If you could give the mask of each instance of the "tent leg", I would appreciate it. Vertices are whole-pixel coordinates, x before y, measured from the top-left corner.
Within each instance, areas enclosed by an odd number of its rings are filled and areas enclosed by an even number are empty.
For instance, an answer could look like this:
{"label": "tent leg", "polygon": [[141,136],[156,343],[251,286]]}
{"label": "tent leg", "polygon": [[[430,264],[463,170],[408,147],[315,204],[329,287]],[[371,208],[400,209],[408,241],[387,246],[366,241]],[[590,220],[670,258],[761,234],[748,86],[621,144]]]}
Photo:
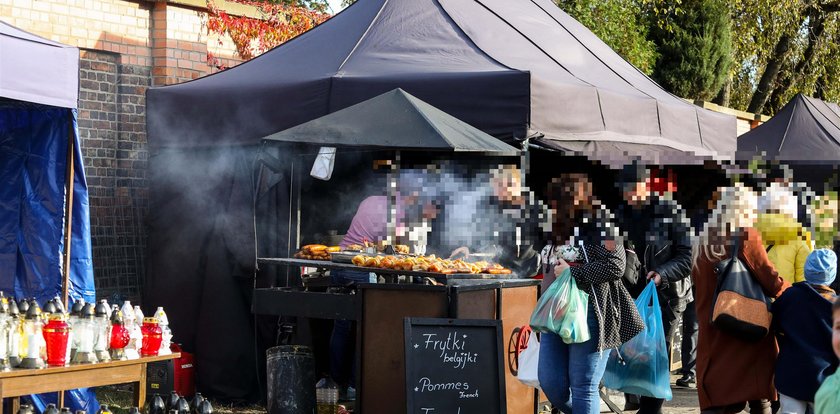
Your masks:
{"label": "tent leg", "polygon": [[71,252],[72,228],[73,202],[74,182],[75,142],[74,131],[71,120],[69,131],[67,158],[67,170],[65,218],[64,245],[65,249],[64,256],[62,282],[62,300],[65,305],[69,307],[68,299],[69,291],[69,280]]}

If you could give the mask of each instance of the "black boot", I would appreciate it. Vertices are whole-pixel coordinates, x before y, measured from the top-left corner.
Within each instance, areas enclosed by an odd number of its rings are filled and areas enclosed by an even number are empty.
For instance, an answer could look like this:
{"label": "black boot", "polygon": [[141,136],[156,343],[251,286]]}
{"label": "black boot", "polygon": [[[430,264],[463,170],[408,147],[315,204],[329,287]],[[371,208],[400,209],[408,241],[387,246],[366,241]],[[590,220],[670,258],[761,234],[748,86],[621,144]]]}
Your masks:
{"label": "black boot", "polygon": [[689,388],[692,384],[696,384],[696,378],[695,374],[691,373],[686,373],[680,378],[676,380],[676,385],[682,387]]}

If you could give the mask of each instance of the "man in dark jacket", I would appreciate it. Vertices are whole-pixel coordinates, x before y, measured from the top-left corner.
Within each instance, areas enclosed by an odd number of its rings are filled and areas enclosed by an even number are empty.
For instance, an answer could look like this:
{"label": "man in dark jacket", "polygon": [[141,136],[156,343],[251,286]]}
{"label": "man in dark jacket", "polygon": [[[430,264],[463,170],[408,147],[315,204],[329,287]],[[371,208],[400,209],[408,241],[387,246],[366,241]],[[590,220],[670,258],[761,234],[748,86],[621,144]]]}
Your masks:
{"label": "man in dark jacket", "polygon": [[[627,271],[625,278],[633,296],[637,296],[650,279],[657,285],[666,339],[666,349],[672,350],[672,340],[679,326],[680,316],[692,298],[690,277],[691,267],[691,226],[681,206],[668,195],[673,193],[675,184],[672,179],[658,177],[652,174],[650,169],[639,165],[631,165],[623,169],[619,181],[624,200],[618,211],[619,227],[624,234],[628,249],[634,251],[638,257],[637,271]],[[659,414],[664,400],[645,397],[641,397],[639,402],[640,414]]]}

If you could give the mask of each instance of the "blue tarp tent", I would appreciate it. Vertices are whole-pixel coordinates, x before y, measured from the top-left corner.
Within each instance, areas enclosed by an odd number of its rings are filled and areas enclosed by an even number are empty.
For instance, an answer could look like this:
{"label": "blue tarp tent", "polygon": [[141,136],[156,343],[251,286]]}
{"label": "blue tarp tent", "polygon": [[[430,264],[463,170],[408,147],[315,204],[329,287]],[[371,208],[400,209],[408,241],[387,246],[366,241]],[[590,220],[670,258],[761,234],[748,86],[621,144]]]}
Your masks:
{"label": "blue tarp tent", "polygon": [[[89,206],[77,125],[79,49],[47,40],[0,22],[0,288],[8,297],[33,297],[41,304],[56,296],[61,296],[66,274],[68,294],[74,301],[81,297],[92,302],[95,298],[91,253]],[[70,408],[94,412],[98,407],[94,394],[86,390],[69,391],[65,401]],[[42,409],[45,402],[56,399],[54,395],[32,396],[37,408]],[[68,219],[71,227],[69,249],[65,248]]]}

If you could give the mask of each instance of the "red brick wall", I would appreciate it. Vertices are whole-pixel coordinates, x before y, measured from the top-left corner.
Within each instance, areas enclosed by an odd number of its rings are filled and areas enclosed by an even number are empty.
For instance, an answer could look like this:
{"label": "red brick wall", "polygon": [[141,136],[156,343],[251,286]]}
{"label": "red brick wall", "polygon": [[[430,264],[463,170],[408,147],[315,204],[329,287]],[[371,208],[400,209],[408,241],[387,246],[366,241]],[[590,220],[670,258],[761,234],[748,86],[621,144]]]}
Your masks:
{"label": "red brick wall", "polygon": [[239,62],[233,55],[233,47],[227,38],[220,47],[218,38],[207,35],[203,10],[170,4],[164,1],[124,0],[0,0],[0,19],[19,28],[56,41],[80,47],[80,94],[78,119],[84,165],[89,183],[94,270],[99,297],[120,295],[138,302],[144,276],[145,229],[143,223],[148,210],[147,157],[145,126],[145,91],[150,86],[176,83],[206,75],[214,70],[205,63],[208,49],[230,66]]}

